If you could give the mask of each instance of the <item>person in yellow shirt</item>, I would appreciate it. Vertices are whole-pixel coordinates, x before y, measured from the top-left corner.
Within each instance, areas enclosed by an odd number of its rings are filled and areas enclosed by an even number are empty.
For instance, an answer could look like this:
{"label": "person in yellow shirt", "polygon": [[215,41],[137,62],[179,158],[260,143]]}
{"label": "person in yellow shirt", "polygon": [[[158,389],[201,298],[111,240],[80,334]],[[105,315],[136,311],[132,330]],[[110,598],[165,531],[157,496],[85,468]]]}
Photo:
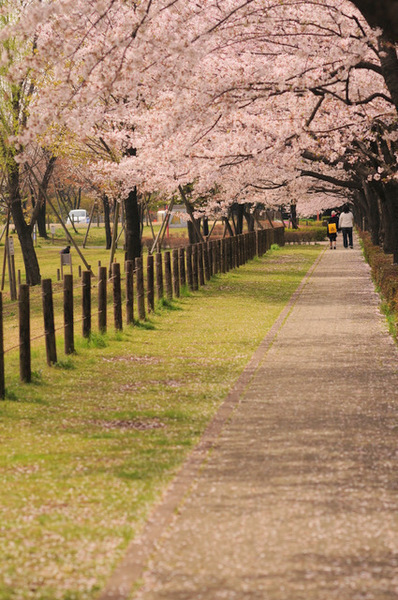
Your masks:
{"label": "person in yellow shirt", "polygon": [[337,216],[335,211],[332,211],[331,216],[328,221],[327,226],[327,235],[329,239],[330,243],[330,249],[336,249],[337,231],[338,227],[339,219]]}

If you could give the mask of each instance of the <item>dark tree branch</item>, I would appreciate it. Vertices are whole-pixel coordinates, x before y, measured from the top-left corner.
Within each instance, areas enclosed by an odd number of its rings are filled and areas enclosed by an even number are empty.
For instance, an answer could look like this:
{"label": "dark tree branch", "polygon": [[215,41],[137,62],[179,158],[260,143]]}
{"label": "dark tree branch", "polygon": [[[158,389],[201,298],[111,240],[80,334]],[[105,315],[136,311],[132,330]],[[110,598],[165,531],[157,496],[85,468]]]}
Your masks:
{"label": "dark tree branch", "polygon": [[337,178],[312,171],[302,170],[301,172],[301,176],[311,177],[317,179],[331,183],[336,186],[354,190],[360,190],[361,186],[353,181],[341,180]]}

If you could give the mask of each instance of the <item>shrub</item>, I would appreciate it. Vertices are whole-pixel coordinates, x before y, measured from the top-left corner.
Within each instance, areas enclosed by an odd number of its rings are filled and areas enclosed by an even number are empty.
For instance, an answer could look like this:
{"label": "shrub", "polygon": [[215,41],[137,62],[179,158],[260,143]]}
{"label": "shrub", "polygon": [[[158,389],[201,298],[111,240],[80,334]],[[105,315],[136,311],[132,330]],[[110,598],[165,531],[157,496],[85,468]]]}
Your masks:
{"label": "shrub", "polygon": [[307,227],[303,226],[296,230],[290,229],[285,229],[285,243],[294,242],[296,243],[324,241],[326,238],[326,228],[321,225],[316,226],[311,226]]}
{"label": "shrub", "polygon": [[394,318],[394,330],[395,336],[398,332],[397,328],[398,322],[398,265],[393,264],[393,259],[392,255],[386,254],[378,246],[374,246],[371,241],[370,234],[366,232],[358,232],[361,238],[364,255],[371,268],[373,278],[380,291],[388,311],[392,311]]}

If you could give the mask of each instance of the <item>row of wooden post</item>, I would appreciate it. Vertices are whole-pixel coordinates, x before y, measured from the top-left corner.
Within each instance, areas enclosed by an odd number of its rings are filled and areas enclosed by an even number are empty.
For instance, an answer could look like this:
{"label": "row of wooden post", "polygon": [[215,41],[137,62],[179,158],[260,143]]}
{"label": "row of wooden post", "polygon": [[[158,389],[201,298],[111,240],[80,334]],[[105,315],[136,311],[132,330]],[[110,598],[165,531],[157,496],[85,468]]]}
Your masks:
{"label": "row of wooden post", "polygon": [[[125,263],[126,278],[125,313],[127,324],[134,324],[136,304],[138,320],[144,320],[147,313],[155,311],[155,295],[158,301],[165,297],[169,300],[180,295],[181,287],[187,286],[194,292],[214,275],[227,272],[244,264],[255,256],[262,256],[274,242],[283,245],[283,227],[272,230],[262,230],[224,239],[211,241],[148,256],[146,263],[146,288],[145,290],[143,260],[139,258]],[[121,274],[120,263],[113,263],[109,275],[106,267],[99,266],[97,291],[98,295],[98,330],[103,334],[107,329],[107,308],[108,282],[112,285],[114,329],[119,330],[123,329]],[[22,283],[19,287],[19,323],[20,379],[24,382],[31,382],[30,302],[28,285]],[[47,364],[51,365],[57,362],[52,283],[51,279],[43,279],[42,284],[42,297]],[[65,274],[63,281],[64,331],[64,351],[67,356],[75,351],[74,340],[74,326],[73,275]],[[82,271],[82,336],[88,338],[92,330],[92,312],[91,307],[92,285],[92,272]],[[3,321],[2,295],[0,291],[0,399],[5,397]]]}

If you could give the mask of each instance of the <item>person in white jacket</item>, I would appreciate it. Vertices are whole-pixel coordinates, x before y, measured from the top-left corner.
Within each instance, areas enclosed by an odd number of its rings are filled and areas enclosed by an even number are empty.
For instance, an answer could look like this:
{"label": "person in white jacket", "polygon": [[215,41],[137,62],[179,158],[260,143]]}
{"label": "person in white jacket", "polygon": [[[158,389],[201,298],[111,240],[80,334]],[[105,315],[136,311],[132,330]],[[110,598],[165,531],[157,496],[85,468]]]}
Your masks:
{"label": "person in white jacket", "polygon": [[339,230],[341,230],[343,235],[343,244],[345,248],[353,248],[353,230],[354,218],[352,213],[349,209],[348,205],[345,205],[343,211],[340,215],[339,220]]}

